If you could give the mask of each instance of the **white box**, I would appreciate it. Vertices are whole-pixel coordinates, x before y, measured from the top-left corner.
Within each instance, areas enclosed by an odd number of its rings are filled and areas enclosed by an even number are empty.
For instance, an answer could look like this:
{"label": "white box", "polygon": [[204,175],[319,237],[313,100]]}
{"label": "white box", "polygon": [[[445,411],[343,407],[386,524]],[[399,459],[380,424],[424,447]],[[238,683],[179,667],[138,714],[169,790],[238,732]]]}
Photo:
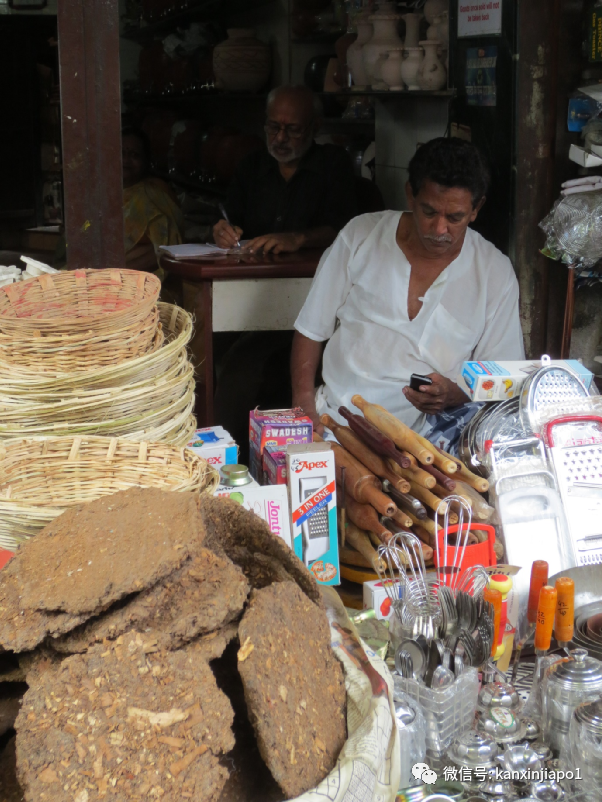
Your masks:
{"label": "white box", "polygon": [[[525,380],[534,372],[542,367],[540,360],[506,361],[501,362],[489,361],[472,361],[464,362],[458,382],[460,387],[475,401],[498,401],[510,399],[519,393]],[[594,376],[586,367],[576,360],[551,360],[551,365],[566,367],[576,373],[588,389]]]}
{"label": "white box", "polygon": [[[389,620],[394,611],[390,599],[389,594],[384,586],[382,581],[378,580],[363,582],[363,609],[374,609],[376,614],[376,618],[382,620]],[[401,599],[403,594],[403,589],[398,580],[395,583],[397,594]]]}
{"label": "white box", "polygon": [[602,165],[602,158],[601,158],[590,153],[583,148],[571,143],[569,153],[569,159],[583,167],[596,167]]}
{"label": "white box", "polygon": [[216,491],[215,496],[228,497],[254,513],[267,522],[270,529],[273,533],[284,540],[291,549],[292,547],[288,499],[287,489],[284,485],[266,486],[248,485],[236,488],[230,487],[221,487]]}
{"label": "white box", "polygon": [[339,585],[340,581],[336,495],[336,481],[334,453],[329,443],[320,442],[287,446],[287,473],[291,514],[291,529],[295,552],[313,574],[318,582],[325,585]]}
{"label": "white box", "polygon": [[208,461],[207,462],[218,470],[225,465],[238,464],[238,447],[230,434],[221,426],[198,428],[192,438],[186,446]]}

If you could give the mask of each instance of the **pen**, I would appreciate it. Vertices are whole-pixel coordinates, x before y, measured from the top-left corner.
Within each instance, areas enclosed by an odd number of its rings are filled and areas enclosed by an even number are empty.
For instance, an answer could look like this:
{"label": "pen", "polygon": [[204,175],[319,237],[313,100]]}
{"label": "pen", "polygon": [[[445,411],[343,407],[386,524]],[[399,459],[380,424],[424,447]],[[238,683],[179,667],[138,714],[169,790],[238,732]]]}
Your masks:
{"label": "pen", "polygon": [[[235,228],[234,227],[227,213],[227,212],[223,203],[219,203],[219,209],[223,217],[228,224],[233,228]],[[241,248],[240,241],[237,241],[236,248]]]}

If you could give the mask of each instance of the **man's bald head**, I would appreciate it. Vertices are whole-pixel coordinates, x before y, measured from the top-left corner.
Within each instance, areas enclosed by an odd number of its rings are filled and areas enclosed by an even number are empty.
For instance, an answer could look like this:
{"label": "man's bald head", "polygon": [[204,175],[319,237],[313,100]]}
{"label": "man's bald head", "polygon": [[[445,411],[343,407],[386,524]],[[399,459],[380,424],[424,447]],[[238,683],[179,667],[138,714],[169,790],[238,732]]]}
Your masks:
{"label": "man's bald head", "polygon": [[271,91],[268,97],[266,120],[266,132],[268,152],[280,163],[290,163],[298,160],[310,148],[317,130],[322,112],[321,104],[318,97],[306,86],[281,86]]}

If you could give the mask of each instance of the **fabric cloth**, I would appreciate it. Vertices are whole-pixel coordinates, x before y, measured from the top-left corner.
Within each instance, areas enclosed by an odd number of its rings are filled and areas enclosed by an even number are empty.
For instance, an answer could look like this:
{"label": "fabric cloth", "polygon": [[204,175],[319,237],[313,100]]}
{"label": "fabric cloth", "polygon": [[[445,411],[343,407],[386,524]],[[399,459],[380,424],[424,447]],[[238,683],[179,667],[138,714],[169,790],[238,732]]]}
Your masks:
{"label": "fabric cloth", "polygon": [[472,229],[468,229],[460,254],[441,274],[425,294],[422,307],[414,320],[408,318],[407,303],[411,266],[395,240],[401,213],[387,211],[357,217],[346,226],[322,258],[308,296],[295,324],[300,333],[315,341],[328,341],[324,352],[322,373],[325,382],[316,392],[317,413],[327,413],[343,424],[337,410],[342,404],[351,407],[351,396],[357,392],[369,401],[379,403],[413,429],[422,433],[428,427],[424,415],[408,402],[401,391],[408,384],[412,373],[426,374],[436,372],[457,382],[463,360],[524,360],[524,348],[518,310],[518,284],[510,260]]}
{"label": "fabric cloth", "polygon": [[465,404],[449,408],[436,415],[426,415],[427,428],[423,436],[436,446],[442,449],[453,456],[459,456],[458,449],[461,436],[465,428],[474,416],[484,404],[479,402],[470,402]]}
{"label": "fabric cloth", "polygon": [[252,153],[241,162],[232,183],[224,206],[232,223],[242,228],[244,239],[250,239],[270,233],[300,231],[328,225],[338,231],[356,214],[355,181],[351,162],[345,150],[333,145],[321,145],[313,144],[301,160],[293,177],[287,183],[280,173],[277,161],[264,149]]}
{"label": "fabric cloth", "polygon": [[182,244],[183,217],[174,194],[168,185],[160,179],[149,176],[131,187],[123,189],[125,248],[126,254],[139,244],[151,242],[156,250],[162,245]]}

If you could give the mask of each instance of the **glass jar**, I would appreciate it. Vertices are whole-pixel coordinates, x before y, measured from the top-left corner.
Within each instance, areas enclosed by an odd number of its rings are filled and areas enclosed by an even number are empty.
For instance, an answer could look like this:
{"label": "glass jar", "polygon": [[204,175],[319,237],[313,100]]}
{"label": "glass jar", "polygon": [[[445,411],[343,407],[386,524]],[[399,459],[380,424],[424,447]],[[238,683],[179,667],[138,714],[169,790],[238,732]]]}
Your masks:
{"label": "glass jar", "polygon": [[577,707],[572,716],[569,731],[570,764],[569,768],[573,771],[580,770],[581,780],[578,784],[579,790],[593,792],[600,789],[602,785],[602,698],[595,701],[583,704]]}
{"label": "glass jar", "polygon": [[416,785],[422,785],[420,778],[415,778],[412,774],[412,767],[417,763],[424,763],[426,756],[426,732],[424,716],[417,702],[400,689],[396,677],[394,677],[394,702],[396,723],[399,735],[401,764],[400,790]]}

